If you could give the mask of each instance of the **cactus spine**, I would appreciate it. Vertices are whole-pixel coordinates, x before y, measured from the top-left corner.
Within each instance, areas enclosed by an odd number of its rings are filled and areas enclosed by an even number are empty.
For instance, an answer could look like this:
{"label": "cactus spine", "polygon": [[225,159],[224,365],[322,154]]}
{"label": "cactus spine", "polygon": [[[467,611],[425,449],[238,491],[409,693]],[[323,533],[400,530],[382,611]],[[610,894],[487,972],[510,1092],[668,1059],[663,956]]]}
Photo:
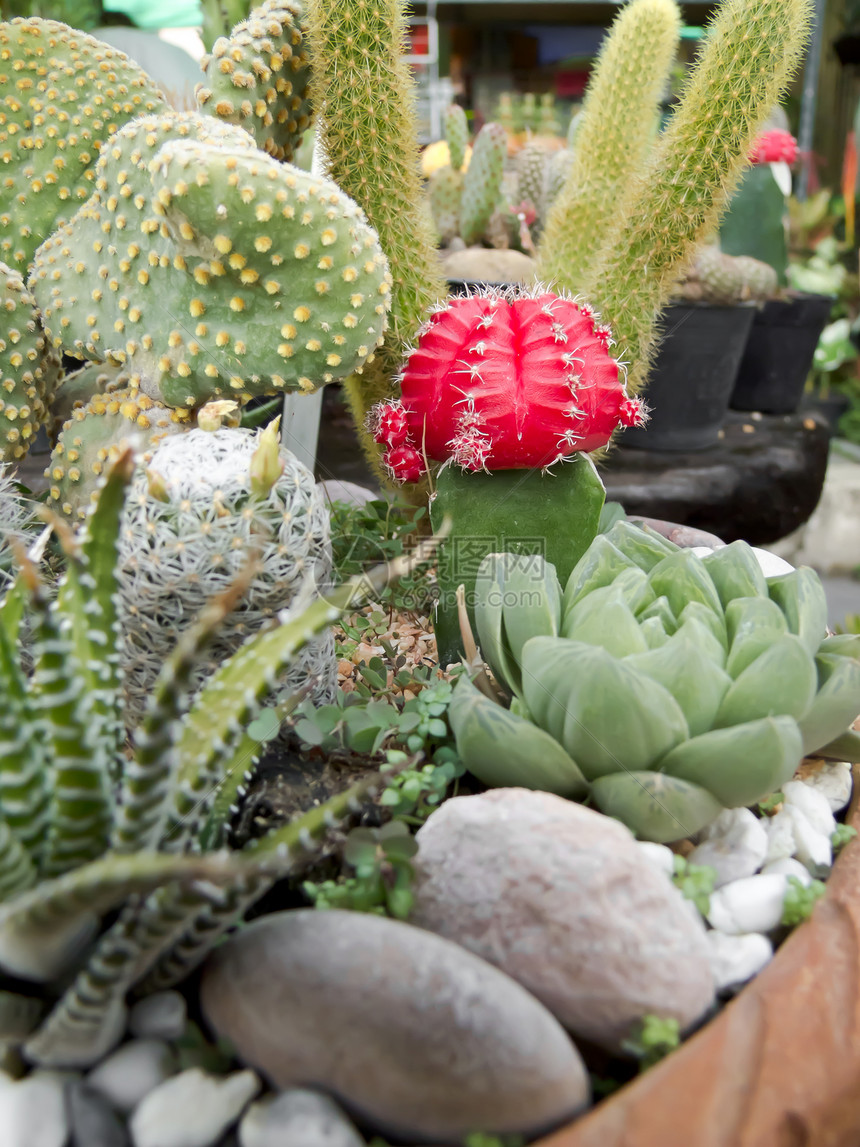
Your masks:
{"label": "cactus spine", "polygon": [[613,25],[588,88],[577,135],[575,155],[564,186],[551,208],[539,254],[538,278],[580,292],[614,220],[626,217],[619,209],[633,177],[640,170],[653,143],[659,112],[659,102],[677,49],[681,17],[675,0],[635,0],[624,8]]}
{"label": "cactus spine", "polygon": [[810,0],[725,0],[711,25],[699,62],[690,78],[681,101],[622,212],[607,245],[580,287],[611,323],[621,350],[631,363],[630,384],[634,392],[643,386],[655,344],[655,318],[671,293],[675,281],[697,247],[716,225],[743,171],[753,139],[780,98],[801,57],[810,26]]}
{"label": "cactus spine", "polygon": [[387,335],[372,364],[365,365],[359,377],[353,376],[346,384],[348,400],[365,450],[380,477],[386,477],[379,461],[379,449],[363,426],[370,407],[397,395],[395,376],[405,352],[425,318],[428,307],[446,294],[446,285],[436,257],[432,224],[421,193],[413,86],[401,47],[405,34],[405,5],[399,0],[310,0],[306,19],[313,58],[311,101],[321,114],[321,136],[331,178],[364,209],[388,257],[393,279],[392,304]]}

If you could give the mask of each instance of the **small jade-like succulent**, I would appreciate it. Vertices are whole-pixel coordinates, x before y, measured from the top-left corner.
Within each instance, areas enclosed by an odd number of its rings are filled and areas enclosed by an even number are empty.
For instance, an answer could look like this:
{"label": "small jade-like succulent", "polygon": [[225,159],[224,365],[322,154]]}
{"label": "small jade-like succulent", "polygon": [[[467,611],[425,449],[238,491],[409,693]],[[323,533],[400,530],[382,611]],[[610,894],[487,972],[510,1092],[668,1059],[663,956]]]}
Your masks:
{"label": "small jade-like succulent", "polygon": [[97,165],[95,192],[82,209],[38,250],[31,283],[54,344],[72,353],[121,366],[128,372],[130,387],[170,406],[197,406],[223,395],[239,399],[280,390],[311,389],[361,368],[382,338],[391,291],[387,262],[360,209],[331,182],[278,162],[256,148],[244,130],[197,113],[171,113],[136,120],[117,133]]}
{"label": "small jade-like succulent", "polygon": [[751,806],[790,780],[805,753],[843,760],[860,759],[860,735],[848,728],[860,710],[860,639],[851,635],[826,636],[827,605],[819,577],[808,567],[765,578],[753,550],[739,541],[702,557],[622,520],[593,542],[562,587],[553,568],[538,558],[495,553],[484,560],[476,578],[477,639],[495,677],[516,698],[508,711],[464,681],[456,689],[449,714],[464,764],[487,784],[532,786],[579,799],[587,793],[601,810],[620,819],[642,838],[666,842],[696,833],[727,807]]}
{"label": "small jade-like succulent", "polygon": [[[228,589],[250,558],[255,571],[239,605],[224,621],[191,679],[196,690],[242,643],[313,588],[324,589],[332,576],[328,513],[321,489],[298,459],[278,443],[277,421],[260,433],[237,428],[210,432],[200,429],[162,439],[133,478],[119,536],[119,614],[125,641],[123,659],[128,721],[136,725],[163,664],[208,601]],[[337,678],[333,639],[330,631],[309,645],[291,666],[283,685],[290,691],[311,680],[313,698],[329,701]]]}
{"label": "small jade-like succulent", "polygon": [[452,299],[433,313],[401,370],[401,400],[377,407],[373,413],[374,437],[386,448],[385,460],[395,479],[414,482],[425,469],[425,459],[452,463],[466,470],[541,469],[605,445],[618,426],[639,424],[644,418],[642,403],[627,397],[616,360],[610,355],[611,335],[588,307],[539,288],[532,293],[491,291]]}
{"label": "small jade-like succulent", "polygon": [[0,109],[0,159],[3,165],[2,204],[0,211],[0,259],[25,274],[38,244],[71,216],[92,193],[95,165],[105,141],[127,121],[138,116],[165,110],[168,106],[158,87],[140,68],[119,50],[59,22],[32,17],[0,24],[0,86],[4,91]]}
{"label": "small jade-like succulent", "polygon": [[34,298],[27,289],[20,273],[0,262],[0,462],[18,459],[26,453],[36,432],[48,417],[48,407],[60,377],[60,357],[50,346],[45,334]]}
{"label": "small jade-like succulent", "polygon": [[195,90],[198,106],[207,113],[245,128],[254,138],[260,148],[279,159],[291,161],[305,131],[310,123],[310,104],[307,97],[310,64],[302,21],[303,9],[295,0],[264,0],[247,18],[236,24],[229,36],[217,39],[210,53],[200,61],[207,78]]}

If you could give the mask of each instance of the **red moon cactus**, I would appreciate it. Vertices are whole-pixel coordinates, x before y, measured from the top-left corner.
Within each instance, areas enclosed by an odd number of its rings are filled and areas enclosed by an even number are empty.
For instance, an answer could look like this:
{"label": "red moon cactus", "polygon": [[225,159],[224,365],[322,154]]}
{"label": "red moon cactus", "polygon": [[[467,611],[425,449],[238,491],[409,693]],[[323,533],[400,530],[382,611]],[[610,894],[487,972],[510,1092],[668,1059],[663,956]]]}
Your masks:
{"label": "red moon cactus", "polygon": [[619,365],[609,352],[610,334],[588,307],[547,291],[534,294],[489,292],[452,299],[431,316],[404,366],[401,378],[402,401],[382,404],[371,413],[375,440],[386,445],[385,462],[396,479],[413,482],[424,470],[424,457],[441,462],[452,461],[466,470],[540,469],[607,444],[615,428],[644,422],[643,404],[628,397],[619,376]]}
{"label": "red moon cactus", "polygon": [[753,165],[782,161],[791,164],[797,159],[798,151],[797,141],[789,132],[779,129],[775,129],[764,133],[756,139],[749,154],[749,160]]}

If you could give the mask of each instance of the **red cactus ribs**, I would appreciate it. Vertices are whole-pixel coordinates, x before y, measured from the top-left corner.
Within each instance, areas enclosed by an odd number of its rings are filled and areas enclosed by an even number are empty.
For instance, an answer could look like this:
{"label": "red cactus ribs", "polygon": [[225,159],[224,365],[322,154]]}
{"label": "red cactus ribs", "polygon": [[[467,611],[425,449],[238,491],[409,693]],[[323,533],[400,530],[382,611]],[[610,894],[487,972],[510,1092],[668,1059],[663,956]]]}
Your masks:
{"label": "red cactus ribs", "polygon": [[424,458],[457,464],[465,470],[540,469],[607,444],[616,427],[641,424],[645,417],[641,402],[628,397],[619,376],[619,365],[609,352],[611,342],[609,328],[599,325],[591,308],[547,291],[535,294],[487,292],[453,299],[431,316],[405,364],[401,378],[402,400],[376,406],[371,413],[374,438],[386,446],[384,459],[395,479],[414,482],[425,470]]}
{"label": "red cactus ribs", "polygon": [[764,133],[756,139],[749,154],[749,163],[756,164],[783,161],[789,164],[793,164],[797,158],[798,148],[796,139],[787,131],[776,129]]}

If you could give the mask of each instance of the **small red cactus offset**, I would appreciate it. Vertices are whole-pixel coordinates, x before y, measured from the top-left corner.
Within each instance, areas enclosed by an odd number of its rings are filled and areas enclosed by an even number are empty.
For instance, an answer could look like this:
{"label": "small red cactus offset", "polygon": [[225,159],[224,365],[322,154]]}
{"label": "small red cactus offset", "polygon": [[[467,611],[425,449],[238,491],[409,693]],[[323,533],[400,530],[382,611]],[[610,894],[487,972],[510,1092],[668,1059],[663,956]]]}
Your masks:
{"label": "small red cactus offset", "polygon": [[749,154],[749,159],[752,164],[760,164],[783,161],[789,164],[794,163],[798,155],[798,149],[797,142],[790,132],[779,129],[775,129],[764,133],[756,139]]}
{"label": "small red cactus offset", "polygon": [[374,437],[387,447],[384,459],[396,479],[413,482],[424,468],[423,458],[453,462],[467,470],[540,469],[607,444],[616,427],[642,424],[645,410],[639,400],[628,397],[620,379],[618,364],[609,352],[610,334],[589,308],[547,291],[531,294],[521,291],[513,293],[487,292],[453,299],[432,315],[404,367],[401,378],[402,401],[378,405],[372,413]]}

